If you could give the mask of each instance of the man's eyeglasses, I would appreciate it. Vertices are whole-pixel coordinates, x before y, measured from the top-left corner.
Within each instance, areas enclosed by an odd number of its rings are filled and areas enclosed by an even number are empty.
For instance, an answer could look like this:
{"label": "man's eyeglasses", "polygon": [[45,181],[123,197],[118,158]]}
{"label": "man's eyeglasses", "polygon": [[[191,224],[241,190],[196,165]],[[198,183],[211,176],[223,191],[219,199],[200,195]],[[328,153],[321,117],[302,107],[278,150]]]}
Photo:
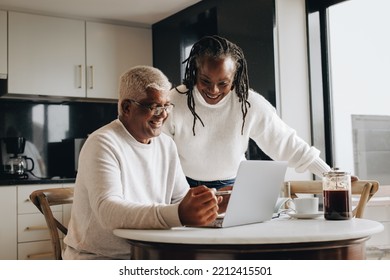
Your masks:
{"label": "man's eyeglasses", "polygon": [[159,106],[142,104],[132,99],[127,99],[131,102],[132,102],[137,105],[141,107],[143,107],[149,109],[154,116],[159,116],[164,110],[169,114],[172,110],[174,106],[174,104],[170,104],[163,106]]}

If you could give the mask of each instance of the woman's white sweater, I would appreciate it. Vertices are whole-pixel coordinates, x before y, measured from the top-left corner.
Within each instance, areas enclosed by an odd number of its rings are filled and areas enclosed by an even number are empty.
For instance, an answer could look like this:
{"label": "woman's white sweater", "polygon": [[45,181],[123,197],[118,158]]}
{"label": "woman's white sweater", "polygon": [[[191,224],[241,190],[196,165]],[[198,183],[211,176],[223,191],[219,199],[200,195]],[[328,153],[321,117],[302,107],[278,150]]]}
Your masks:
{"label": "woman's white sweater", "polygon": [[[262,95],[250,90],[248,99],[250,106],[245,122],[243,133],[241,135],[242,121],[241,105],[235,92],[231,92],[215,105],[211,105],[206,102],[195,87],[194,94],[195,110],[203,122],[204,126],[197,119],[194,136],[192,130],[194,118],[187,105],[187,95],[178,93],[174,88],[171,93],[171,101],[175,106],[172,112],[164,125],[163,131],[171,136],[176,143],[183,169],[186,176],[196,180],[212,181],[235,178],[240,161],[245,160],[245,152],[247,151],[249,138],[253,139],[263,152],[273,159],[281,161],[288,161],[289,166],[295,168],[299,173],[307,170],[321,177],[323,172],[329,171],[330,167],[319,157],[320,152],[297,136],[296,131],[285,124],[277,114],[275,109]],[[185,86],[179,86],[181,92],[185,92]]]}

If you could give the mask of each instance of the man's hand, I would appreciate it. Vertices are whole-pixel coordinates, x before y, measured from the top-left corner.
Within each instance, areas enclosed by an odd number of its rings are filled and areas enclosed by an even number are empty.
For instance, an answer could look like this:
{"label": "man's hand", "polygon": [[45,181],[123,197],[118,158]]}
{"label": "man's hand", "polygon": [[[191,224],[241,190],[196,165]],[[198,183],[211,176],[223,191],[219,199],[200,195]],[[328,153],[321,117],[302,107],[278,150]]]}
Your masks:
{"label": "man's hand", "polygon": [[180,220],[183,225],[191,226],[195,226],[206,225],[212,222],[217,218],[218,212],[219,207],[218,206],[219,201],[215,195],[215,191],[204,186],[198,186],[196,187],[190,188],[188,192],[179,205],[179,216]]}

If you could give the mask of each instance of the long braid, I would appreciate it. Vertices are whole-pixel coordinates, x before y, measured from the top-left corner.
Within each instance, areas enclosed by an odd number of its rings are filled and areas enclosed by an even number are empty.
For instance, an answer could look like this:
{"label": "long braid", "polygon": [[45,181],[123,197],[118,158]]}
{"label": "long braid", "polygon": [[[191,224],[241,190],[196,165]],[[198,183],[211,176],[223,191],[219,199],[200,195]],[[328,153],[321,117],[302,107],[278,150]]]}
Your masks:
{"label": "long braid", "polygon": [[194,117],[193,124],[193,134],[195,137],[195,129],[196,121],[198,118],[204,128],[204,123],[196,112],[195,109],[195,101],[193,95],[193,90],[196,83],[197,69],[196,63],[196,59],[198,56],[200,46],[196,43],[192,48],[190,52],[189,57],[183,61],[183,64],[186,63],[185,72],[185,76],[182,83],[186,86],[187,90],[186,92],[181,92],[176,88],[177,92],[184,93],[187,95],[187,105],[189,109]]}
{"label": "long braid", "polygon": [[183,83],[188,90],[180,93],[187,94],[187,105],[194,117],[193,126],[193,135],[195,135],[195,127],[197,118],[201,123],[203,127],[205,125],[195,110],[195,103],[193,95],[193,90],[196,84],[197,71],[203,57],[210,57],[214,59],[220,59],[230,57],[236,62],[236,71],[233,83],[233,87],[235,90],[241,104],[241,108],[243,119],[241,134],[243,134],[244,124],[245,126],[245,120],[250,104],[248,101],[249,81],[247,67],[247,63],[241,48],[224,38],[215,35],[213,36],[206,36],[193,45],[188,58],[182,62],[186,63],[185,72]]}

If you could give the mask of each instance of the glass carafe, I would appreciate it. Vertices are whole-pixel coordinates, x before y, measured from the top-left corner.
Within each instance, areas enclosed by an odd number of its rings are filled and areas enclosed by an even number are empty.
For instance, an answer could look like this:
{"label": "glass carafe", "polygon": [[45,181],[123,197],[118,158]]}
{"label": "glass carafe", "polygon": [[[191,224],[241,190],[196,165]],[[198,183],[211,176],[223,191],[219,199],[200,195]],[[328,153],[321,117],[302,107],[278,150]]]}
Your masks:
{"label": "glass carafe", "polygon": [[17,175],[22,175],[24,174],[26,169],[25,170],[26,164],[24,158],[21,156],[15,156],[17,157],[12,157],[10,158],[5,166],[6,166],[6,170],[5,171],[10,174]]}
{"label": "glass carafe", "polygon": [[351,191],[351,178],[350,173],[341,171],[337,168],[333,168],[330,172],[324,173],[323,180],[323,191],[324,201],[323,205],[324,211],[324,215],[325,219],[330,220],[347,220],[352,218]]}

